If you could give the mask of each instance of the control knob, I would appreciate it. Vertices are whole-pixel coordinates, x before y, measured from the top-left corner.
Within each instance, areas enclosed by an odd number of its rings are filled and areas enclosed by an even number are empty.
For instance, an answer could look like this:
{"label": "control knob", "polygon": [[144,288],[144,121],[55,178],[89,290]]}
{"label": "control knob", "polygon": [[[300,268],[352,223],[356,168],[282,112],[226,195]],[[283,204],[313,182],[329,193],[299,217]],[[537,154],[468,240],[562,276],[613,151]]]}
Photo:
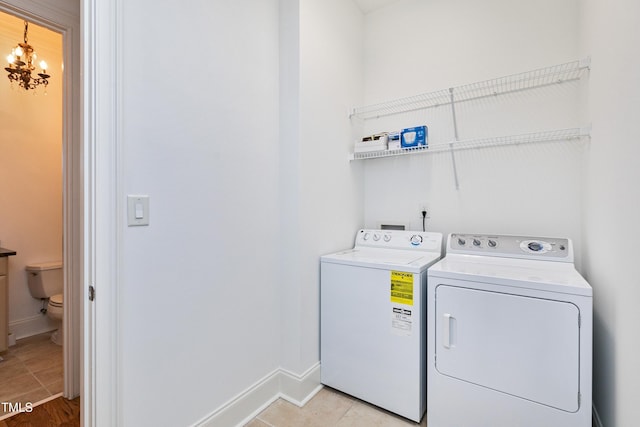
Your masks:
{"label": "control knob", "polygon": [[543,246],[541,243],[537,242],[529,242],[528,245],[529,250],[536,252],[543,250]]}
{"label": "control knob", "polygon": [[363,236],[363,240],[365,240],[365,241],[369,239],[370,235],[370,233],[365,233]]}
{"label": "control knob", "polygon": [[473,241],[473,245],[477,247],[479,247],[481,245],[481,241],[477,239],[474,238]]}
{"label": "control knob", "polygon": [[391,235],[387,234],[385,234],[383,238],[385,242],[389,242],[391,239]]}
{"label": "control knob", "polygon": [[495,248],[497,246],[497,242],[493,240],[489,239],[487,243],[489,247]]}
{"label": "control knob", "polygon": [[466,243],[465,239],[461,238],[463,237],[458,237],[457,241],[460,246],[464,246]]}
{"label": "control knob", "polygon": [[376,241],[378,241],[380,239],[380,235],[376,233],[373,236],[373,240]]}
{"label": "control knob", "polygon": [[410,237],[410,242],[413,246],[417,246],[421,244],[423,240],[421,235],[414,235]]}

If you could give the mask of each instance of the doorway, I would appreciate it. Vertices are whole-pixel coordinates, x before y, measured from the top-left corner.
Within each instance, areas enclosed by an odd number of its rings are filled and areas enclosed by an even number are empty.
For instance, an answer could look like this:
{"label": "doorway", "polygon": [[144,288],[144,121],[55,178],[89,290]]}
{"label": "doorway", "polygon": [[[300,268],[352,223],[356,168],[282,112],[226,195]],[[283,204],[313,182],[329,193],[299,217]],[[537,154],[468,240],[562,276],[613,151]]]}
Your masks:
{"label": "doorway", "polygon": [[[0,11],[60,34],[62,38],[64,73],[60,73],[60,77],[57,83],[62,86],[62,160],[63,167],[62,182],[63,201],[62,205],[63,239],[62,257],[64,261],[64,310],[63,327],[65,331],[63,346],[64,372],[63,397],[74,398],[81,394],[81,357],[83,353],[81,348],[83,325],[83,266],[84,260],[83,181],[82,174],[83,156],[81,132],[80,85],[80,3],[63,0],[46,1],[36,0],[0,0]],[[0,80],[0,84],[9,84],[9,82]]]}

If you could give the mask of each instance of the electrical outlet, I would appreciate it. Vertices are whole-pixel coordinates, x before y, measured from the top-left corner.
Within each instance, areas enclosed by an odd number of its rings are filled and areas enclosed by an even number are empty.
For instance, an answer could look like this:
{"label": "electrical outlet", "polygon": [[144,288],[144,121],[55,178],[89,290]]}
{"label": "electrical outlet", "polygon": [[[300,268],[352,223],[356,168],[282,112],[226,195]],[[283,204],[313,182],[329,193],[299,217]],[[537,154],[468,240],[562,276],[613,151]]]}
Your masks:
{"label": "electrical outlet", "polygon": [[417,214],[420,220],[421,218],[422,220],[422,212],[425,211],[427,212],[426,217],[427,219],[430,218],[431,212],[427,203],[420,203],[418,207],[418,211]]}

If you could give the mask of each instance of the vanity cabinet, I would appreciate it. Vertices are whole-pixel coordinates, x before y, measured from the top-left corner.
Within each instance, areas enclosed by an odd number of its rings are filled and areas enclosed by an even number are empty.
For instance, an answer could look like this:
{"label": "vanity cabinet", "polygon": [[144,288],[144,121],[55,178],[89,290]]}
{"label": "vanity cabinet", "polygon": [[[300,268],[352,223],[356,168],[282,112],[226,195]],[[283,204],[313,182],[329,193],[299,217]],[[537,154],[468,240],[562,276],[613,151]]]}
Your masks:
{"label": "vanity cabinet", "polygon": [[0,248],[0,352],[6,351],[8,348],[9,323],[8,308],[8,257],[16,254],[16,252]]}

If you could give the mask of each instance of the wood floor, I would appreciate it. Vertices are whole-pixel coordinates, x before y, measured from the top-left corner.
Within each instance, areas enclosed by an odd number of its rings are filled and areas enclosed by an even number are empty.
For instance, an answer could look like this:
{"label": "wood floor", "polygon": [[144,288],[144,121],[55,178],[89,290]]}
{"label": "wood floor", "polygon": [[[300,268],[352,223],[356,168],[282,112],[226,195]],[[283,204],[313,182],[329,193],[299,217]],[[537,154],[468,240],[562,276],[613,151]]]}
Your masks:
{"label": "wood floor", "polygon": [[62,397],[60,397],[47,402],[33,408],[32,413],[24,412],[0,421],[0,427],[80,427],[80,399],[68,400]]}

